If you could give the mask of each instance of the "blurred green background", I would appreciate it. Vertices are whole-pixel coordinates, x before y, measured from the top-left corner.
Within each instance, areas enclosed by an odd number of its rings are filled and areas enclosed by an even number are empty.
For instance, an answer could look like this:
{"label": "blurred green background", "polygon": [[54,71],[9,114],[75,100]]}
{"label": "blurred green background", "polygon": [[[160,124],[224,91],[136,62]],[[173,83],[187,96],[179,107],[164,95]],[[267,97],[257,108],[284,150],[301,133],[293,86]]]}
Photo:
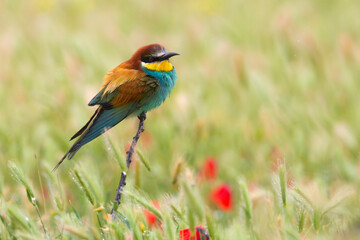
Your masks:
{"label": "blurred green background", "polygon": [[[122,239],[179,239],[179,230],[201,224],[210,232],[211,239],[356,239],[360,233],[359,183],[360,165],[359,145],[360,123],[359,99],[360,80],[360,2],[354,0],[234,1],[206,0],[192,1],[150,1],[38,0],[32,1],[2,0],[0,7],[0,239]],[[107,214],[111,209],[121,170],[116,161],[123,161],[124,149],[135,133],[138,122],[136,118],[125,120],[108,133],[83,147],[72,161],[65,161],[55,173],[49,172],[71,145],[67,140],[84,125],[96,109],[86,105],[100,89],[103,77],[108,70],[128,59],[138,47],[152,43],[162,43],[167,49],[182,54],[172,60],[178,74],[178,82],[171,95],[161,107],[149,113],[138,148],[152,168],[150,173],[137,156],[129,173],[125,196],[119,210],[123,220],[112,221]],[[222,182],[232,185],[235,209],[224,214],[209,202],[207,189]],[[200,184],[197,177],[203,161],[208,156],[216,157],[220,174],[215,182]],[[148,227],[142,212],[144,208],[150,208],[151,200],[160,201],[163,230]],[[288,186],[281,186],[285,176]]]}

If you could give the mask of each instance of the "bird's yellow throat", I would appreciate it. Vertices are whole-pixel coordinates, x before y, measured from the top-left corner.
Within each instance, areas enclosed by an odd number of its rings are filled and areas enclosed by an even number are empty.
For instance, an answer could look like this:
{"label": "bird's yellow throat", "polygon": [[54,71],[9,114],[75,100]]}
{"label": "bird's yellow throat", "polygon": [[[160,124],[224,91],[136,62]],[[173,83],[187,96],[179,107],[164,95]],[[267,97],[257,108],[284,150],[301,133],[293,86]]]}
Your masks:
{"label": "bird's yellow throat", "polygon": [[164,61],[152,63],[142,63],[145,68],[152,71],[167,72],[173,70],[173,66],[168,60],[164,60]]}

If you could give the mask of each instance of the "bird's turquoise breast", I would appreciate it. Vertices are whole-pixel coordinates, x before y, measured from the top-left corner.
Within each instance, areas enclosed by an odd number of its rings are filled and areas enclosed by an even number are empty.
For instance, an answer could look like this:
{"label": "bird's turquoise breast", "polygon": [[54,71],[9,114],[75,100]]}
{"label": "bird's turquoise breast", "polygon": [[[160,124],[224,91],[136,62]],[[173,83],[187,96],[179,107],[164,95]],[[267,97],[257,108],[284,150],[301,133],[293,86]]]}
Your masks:
{"label": "bird's turquoise breast", "polygon": [[168,96],[172,90],[175,84],[176,84],[177,76],[175,68],[174,67],[172,71],[166,72],[152,71],[144,68],[145,73],[157,79],[158,80],[160,85],[157,91],[142,108],[137,111],[138,115],[142,112],[146,112],[161,105],[165,100]]}

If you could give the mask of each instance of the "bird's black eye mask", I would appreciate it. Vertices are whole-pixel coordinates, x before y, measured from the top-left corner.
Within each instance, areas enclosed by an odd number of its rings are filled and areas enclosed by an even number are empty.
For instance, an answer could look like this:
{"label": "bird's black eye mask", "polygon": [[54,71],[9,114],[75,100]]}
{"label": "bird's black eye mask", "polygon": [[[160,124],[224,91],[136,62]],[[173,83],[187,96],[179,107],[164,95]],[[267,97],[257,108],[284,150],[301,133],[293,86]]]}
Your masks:
{"label": "bird's black eye mask", "polygon": [[146,55],[141,57],[141,61],[147,63],[155,62],[160,60],[160,58],[152,55]]}
{"label": "bird's black eye mask", "polygon": [[160,61],[166,60],[170,58],[171,57],[178,55],[180,54],[172,52],[167,52],[160,56],[148,55],[146,55],[141,57],[141,61],[147,63],[155,62]]}

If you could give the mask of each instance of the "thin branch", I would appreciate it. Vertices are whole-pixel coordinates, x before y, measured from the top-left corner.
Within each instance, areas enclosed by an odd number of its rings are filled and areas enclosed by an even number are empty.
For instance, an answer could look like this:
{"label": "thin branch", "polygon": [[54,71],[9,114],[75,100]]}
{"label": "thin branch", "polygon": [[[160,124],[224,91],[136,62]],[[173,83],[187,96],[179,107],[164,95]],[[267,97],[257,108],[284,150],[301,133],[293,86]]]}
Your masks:
{"label": "thin branch", "polygon": [[132,156],[134,152],[134,149],[142,132],[144,131],[143,125],[146,118],[146,114],[145,113],[141,113],[138,117],[140,121],[139,120],[139,125],[138,130],[136,134],[133,139],[132,143],[128,152],[127,153],[126,163],[127,163],[128,170],[131,163]]}
{"label": "thin branch", "polygon": [[[127,165],[127,169],[129,169],[131,162],[132,156],[134,152],[135,147],[139,139],[141,134],[144,130],[143,126],[146,118],[146,114],[143,112],[138,116],[139,120],[139,124],[137,133],[136,134],[133,139],[132,143],[129,150],[128,149],[126,160]],[[115,213],[120,203],[121,198],[123,190],[126,184],[126,178],[127,174],[123,171],[117,188],[113,208],[111,212],[112,219],[115,219]]]}
{"label": "thin branch", "polygon": [[113,209],[111,211],[111,215],[112,219],[115,219],[115,212],[116,212],[118,207],[120,203],[121,198],[123,190],[126,184],[126,176],[127,176],[125,172],[123,171],[121,175],[120,181],[118,187],[116,191],[116,196],[114,202]]}

